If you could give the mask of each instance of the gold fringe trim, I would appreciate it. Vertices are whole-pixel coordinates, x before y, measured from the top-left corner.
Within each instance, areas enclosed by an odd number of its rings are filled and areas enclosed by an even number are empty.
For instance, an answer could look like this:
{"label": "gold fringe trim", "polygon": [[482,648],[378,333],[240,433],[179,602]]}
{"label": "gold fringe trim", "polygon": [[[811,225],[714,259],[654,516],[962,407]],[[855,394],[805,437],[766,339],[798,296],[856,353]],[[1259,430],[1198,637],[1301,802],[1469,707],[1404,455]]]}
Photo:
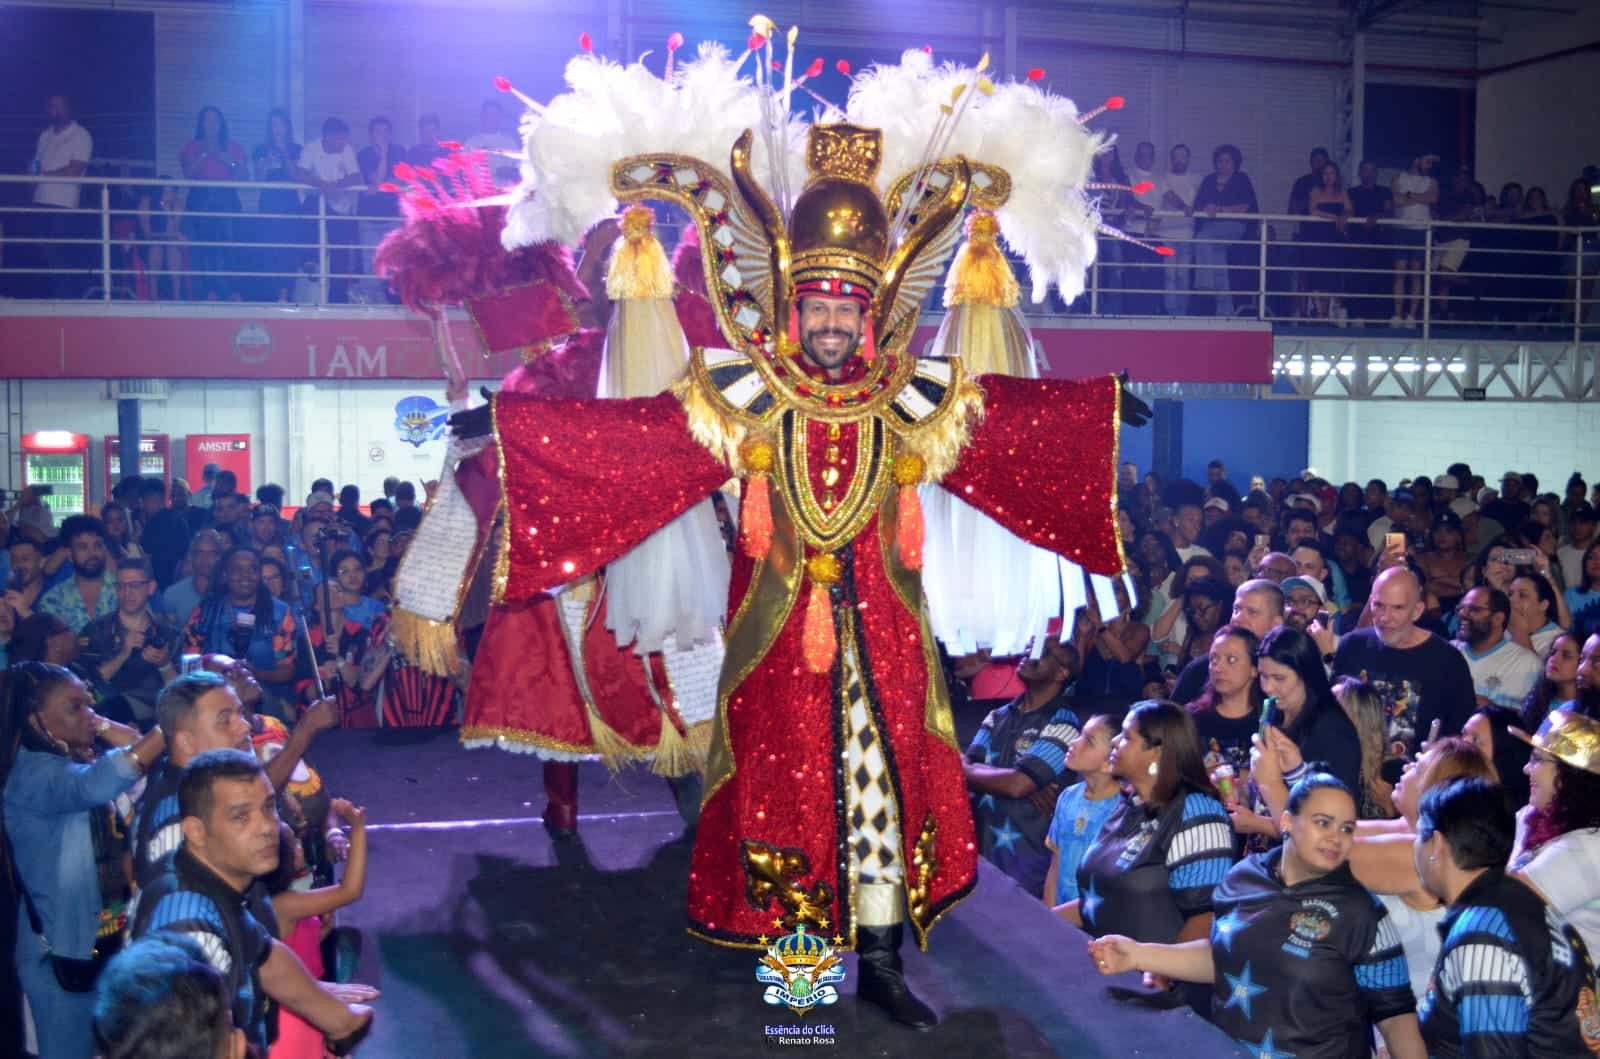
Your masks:
{"label": "gold fringe trim", "polygon": [[697,765],[692,755],[691,747],[667,711],[663,710],[660,719],[661,731],[655,749],[650,771],[661,776],[675,778],[697,770]]}
{"label": "gold fringe trim", "polygon": [[962,372],[955,384],[956,391],[947,410],[914,430],[901,430],[896,433],[902,451],[922,458],[925,465],[924,481],[931,484],[938,482],[956,466],[962,451],[970,441],[973,428],[984,418],[984,393],[974,379]]}
{"label": "gold fringe trim", "polygon": [[457,661],[457,631],[453,622],[428,619],[397,607],[391,617],[390,634],[406,658],[420,668],[434,676],[453,677]]}
{"label": "gold fringe trim", "polygon": [[706,761],[709,754],[715,717],[689,726],[685,738],[696,770],[704,771]]}
{"label": "gold fringe trim", "polygon": [[689,376],[673,386],[672,391],[684,408],[692,437],[736,474],[742,474],[742,462],[739,456],[739,450],[747,435],[748,428],[721,410],[710,395]]}
{"label": "gold fringe trim", "polygon": [[972,213],[967,223],[967,240],[958,253],[946,280],[944,302],[947,308],[963,305],[973,305],[1012,308],[1020,303],[1020,288],[1011,266],[997,246],[998,224],[993,214],[981,211]]}
{"label": "gold fringe trim", "polygon": [[610,262],[606,280],[607,295],[614,301],[630,299],[664,299],[673,297],[675,278],[662,245],[653,233],[654,215],[648,207],[634,204],[625,211],[621,223],[624,239],[617,244]]}
{"label": "gold fringe trim", "polygon": [[597,710],[590,704],[587,711],[594,753],[598,755],[610,771],[617,772],[625,765],[640,760],[644,755],[639,748],[628,742],[602,719]]}
{"label": "gold fringe trim", "polygon": [[528,730],[501,726],[475,726],[462,726],[457,736],[462,744],[477,743],[493,744],[504,743],[532,750],[548,750],[566,754],[589,756],[595,753],[593,747],[550,738]]}

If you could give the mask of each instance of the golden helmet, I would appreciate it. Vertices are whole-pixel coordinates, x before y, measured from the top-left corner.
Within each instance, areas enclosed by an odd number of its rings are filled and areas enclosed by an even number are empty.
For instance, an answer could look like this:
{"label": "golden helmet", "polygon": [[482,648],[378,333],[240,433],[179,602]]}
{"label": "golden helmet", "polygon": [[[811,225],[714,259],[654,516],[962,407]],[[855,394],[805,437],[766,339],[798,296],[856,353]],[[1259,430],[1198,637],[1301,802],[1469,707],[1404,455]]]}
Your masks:
{"label": "golden helmet", "polygon": [[793,207],[788,225],[792,251],[790,274],[796,297],[814,294],[856,298],[869,305],[883,280],[884,265],[889,254],[889,219],[874,184],[882,157],[882,132],[848,124],[812,125],[808,131],[807,164],[811,176]]}

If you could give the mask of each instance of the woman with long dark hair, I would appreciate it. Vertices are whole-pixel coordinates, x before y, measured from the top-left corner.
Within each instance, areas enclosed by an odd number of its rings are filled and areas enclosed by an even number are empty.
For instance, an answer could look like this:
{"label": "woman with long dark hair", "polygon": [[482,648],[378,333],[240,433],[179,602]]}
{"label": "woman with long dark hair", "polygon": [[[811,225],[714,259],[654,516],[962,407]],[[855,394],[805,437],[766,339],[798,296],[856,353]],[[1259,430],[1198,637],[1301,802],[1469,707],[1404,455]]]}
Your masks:
{"label": "woman with long dark hair", "polygon": [[[192,245],[191,252],[196,293],[205,299],[238,298],[236,277],[218,273],[241,271],[240,250],[236,244],[233,214],[238,214],[242,207],[238,191],[231,187],[190,187],[185,209]],[[194,138],[178,156],[185,178],[192,181],[236,182],[247,179],[246,158],[241,145],[230,139],[227,121],[217,106],[204,106],[197,116]]]}
{"label": "woman with long dark hair", "polygon": [[[159,727],[147,735],[95,715],[87,687],[65,668],[38,662],[23,662],[5,670],[0,719],[0,782],[7,878],[14,881],[22,906],[12,959],[33,1015],[41,1055],[55,1059],[91,1059],[95,1051],[90,1025],[95,997],[92,985],[101,965],[120,947],[132,885],[124,866],[124,815],[110,803],[128,791],[165,748]],[[97,740],[114,749],[97,754]]]}
{"label": "woman with long dark hair", "polygon": [[1553,641],[1540,678],[1522,705],[1520,727],[1525,731],[1535,731],[1553,709],[1573,709],[1579,696],[1578,675],[1581,653],[1582,641],[1570,633],[1563,632]]}
{"label": "woman with long dark hair", "polygon": [[[295,186],[261,191],[258,209],[262,217],[255,225],[259,242],[274,244],[262,250],[263,289],[268,301],[289,302],[302,266],[311,255],[309,223],[304,219],[301,193]],[[284,108],[272,108],[267,116],[268,138],[255,148],[252,157],[255,181],[294,185],[302,148],[295,140],[290,116]]]}
{"label": "woman with long dark hair", "polygon": [[[1194,719],[1208,774],[1215,779],[1218,767],[1226,765],[1233,769],[1234,790],[1242,791],[1245,777],[1249,774],[1250,747],[1258,729],[1263,696],[1259,686],[1256,659],[1259,641],[1250,629],[1242,625],[1229,624],[1218,629],[1212,640],[1208,660],[1209,676],[1203,692],[1187,706]],[[1228,790],[1218,784],[1225,801],[1237,801],[1227,798]]]}
{"label": "woman with long dark hair", "polygon": [[119,501],[108,501],[102,506],[101,519],[105,529],[105,539],[111,566],[119,560],[144,558],[146,554],[134,539],[133,529],[127,507]]}
{"label": "woman with long dark hair", "polygon": [[1088,947],[1102,975],[1138,971],[1212,985],[1212,1020],[1254,1055],[1367,1056],[1375,1023],[1395,1059],[1420,1059],[1425,1055],[1403,953],[1385,911],[1353,876],[1349,867],[1357,810],[1352,792],[1331,775],[1313,772],[1295,784],[1279,823],[1286,839],[1280,847],[1248,857],[1230,869],[1212,899],[1218,914],[1207,938],[1179,944],[1141,943],[1124,936],[1102,936]]}
{"label": "woman with long dark hair", "polygon": [[1111,773],[1124,782],[1124,793],[1078,867],[1079,899],[1055,907],[1058,914],[1096,936],[1121,933],[1140,941],[1167,943],[1204,939],[1211,929],[1211,894],[1233,862],[1233,840],[1225,811],[1208,776],[1193,719],[1183,707],[1169,701],[1147,701],[1136,705],[1128,714],[1112,746]]}
{"label": "woman with long dark hair", "polygon": [[1511,869],[1538,891],[1546,902],[1575,926],[1592,952],[1600,950],[1600,721],[1566,710],[1553,710],[1532,738],[1515,731],[1512,735],[1528,742],[1534,749],[1525,768],[1530,785],[1528,804],[1519,817],[1519,841],[1512,857]]}
{"label": "woman with long dark hair", "polygon": [[[1129,185],[1129,178],[1120,160],[1120,153],[1116,143],[1112,142],[1102,147],[1092,160],[1094,180],[1103,184],[1117,186],[1100,191],[1099,206],[1102,220],[1109,226],[1119,231],[1127,229],[1129,208],[1138,204],[1129,192],[1115,189]],[[1098,241],[1099,298],[1098,303],[1100,315],[1120,315],[1128,296],[1125,279],[1126,271],[1120,265],[1126,258],[1127,244],[1115,237],[1103,236]]]}
{"label": "woman with long dark hair", "polygon": [[234,548],[220,559],[209,596],[204,598],[185,628],[186,651],[199,654],[226,654],[248,663],[263,686],[280,697],[287,693],[294,674],[297,638],[296,622],[286,602],[273,598],[262,579],[259,556],[247,548]]}
{"label": "woman with long dark hair", "polygon": [[[1461,736],[1474,746],[1494,768],[1511,809],[1514,813],[1528,802],[1530,786],[1524,772],[1530,756],[1525,730],[1521,730],[1521,715],[1519,710],[1503,706],[1487,705],[1479,708],[1466,722]],[[1522,738],[1515,737],[1520,731]]]}
{"label": "woman with long dark hair", "polygon": [[1362,759],[1360,736],[1332,691],[1317,645],[1307,633],[1289,626],[1279,626],[1264,636],[1257,657],[1260,684],[1266,699],[1265,725],[1255,738],[1249,801],[1232,812],[1233,827],[1249,838],[1250,848],[1258,851],[1278,838],[1277,824],[1288,788],[1315,763],[1354,790],[1360,788]]}
{"label": "woman with long dark hair", "polygon": [[1261,740],[1274,751],[1284,771],[1285,779],[1292,781],[1291,772],[1305,761],[1321,761],[1325,770],[1355,791],[1361,783],[1361,746],[1356,730],[1333,694],[1317,645],[1308,634],[1288,626],[1280,626],[1263,637],[1257,659],[1262,689],[1271,702]]}

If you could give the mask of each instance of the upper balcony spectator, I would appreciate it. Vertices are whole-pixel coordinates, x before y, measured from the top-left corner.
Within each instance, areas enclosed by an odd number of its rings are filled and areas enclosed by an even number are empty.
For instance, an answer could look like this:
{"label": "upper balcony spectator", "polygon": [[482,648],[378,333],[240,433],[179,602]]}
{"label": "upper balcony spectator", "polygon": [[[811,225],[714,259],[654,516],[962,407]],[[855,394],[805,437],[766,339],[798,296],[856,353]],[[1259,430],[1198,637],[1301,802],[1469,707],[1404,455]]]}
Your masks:
{"label": "upper balcony spectator", "polygon": [[[262,295],[265,300],[287,302],[294,289],[295,280],[306,262],[312,234],[302,217],[303,203],[299,188],[262,190],[259,199],[259,211],[263,216],[256,226],[259,242],[269,244],[261,253]],[[266,141],[256,147],[252,156],[255,181],[295,184],[303,153],[302,145],[295,141],[290,115],[284,108],[274,108],[267,114],[268,135]]]}
{"label": "upper balcony spectator", "polygon": [[428,113],[420,116],[418,120],[418,138],[416,146],[411,149],[407,159],[414,165],[429,165],[435,160],[448,154],[448,150],[440,145],[441,135],[440,120],[436,114]]}
{"label": "upper balcony spectator", "polygon": [[[351,275],[359,265],[359,259],[352,252],[356,245],[358,233],[356,223],[350,219],[357,206],[358,196],[354,189],[362,183],[361,169],[355,152],[349,145],[349,126],[342,119],[331,117],[323,122],[321,139],[305,146],[301,154],[300,178],[315,187],[325,200],[327,213],[327,240],[332,248],[329,253],[329,269],[332,274]],[[348,278],[337,278],[329,283],[329,300],[344,302],[349,283]]]}
{"label": "upper balcony spectator", "polygon": [[[205,299],[240,298],[239,277],[219,273],[240,271],[241,260],[231,244],[237,243],[234,219],[227,214],[238,214],[242,208],[238,191],[231,187],[208,188],[198,187],[189,189],[186,206],[190,234],[195,244],[189,253],[196,272],[196,293]],[[206,106],[198,114],[194,138],[178,156],[185,178],[198,181],[241,181],[248,175],[244,150],[230,138],[227,121],[218,107]]]}
{"label": "upper balcony spectator", "polygon": [[[470,150],[518,152],[522,144],[510,129],[503,109],[496,101],[485,101],[480,110],[480,130],[465,141],[465,146]],[[513,185],[518,179],[518,164],[514,158],[501,158],[490,163],[495,180],[502,185]]]}
{"label": "upper balcony spectator", "polygon": [[1393,231],[1394,253],[1394,314],[1390,321],[1391,326],[1414,326],[1420,314],[1424,280],[1424,249],[1427,239],[1427,225],[1431,219],[1433,206],[1439,202],[1439,185],[1431,174],[1438,161],[1438,155],[1426,153],[1414,157],[1407,171],[1396,175],[1391,184],[1395,214],[1400,223]]}
{"label": "upper balcony spectator", "polygon": [[385,284],[375,276],[374,259],[376,248],[387,233],[398,226],[399,209],[397,195],[375,190],[380,184],[397,180],[393,167],[406,161],[408,150],[394,142],[392,124],[387,117],[378,116],[371,119],[368,126],[369,144],[358,153],[358,160],[364,182],[370,190],[361,194],[358,201],[359,229],[363,278],[355,287],[363,300],[379,304],[386,300]]}
{"label": "upper balcony spectator", "polygon": [[[50,124],[39,136],[31,168],[35,175],[73,177],[83,176],[92,157],[93,143],[91,134],[74,120],[70,98],[64,95],[52,95],[47,100],[46,111]],[[81,184],[41,182],[34,189],[33,204],[52,211],[35,215],[34,236],[43,239],[72,239],[87,237],[86,218],[76,215],[81,203]],[[57,243],[40,244],[36,267],[55,270],[87,267],[85,248]],[[41,296],[65,298],[81,295],[86,284],[85,279],[57,272],[43,275],[37,289]]]}
{"label": "upper balcony spectator", "polygon": [[1254,223],[1231,215],[1259,212],[1255,191],[1249,177],[1242,170],[1242,153],[1233,144],[1222,144],[1215,149],[1213,155],[1214,172],[1203,180],[1196,194],[1195,211],[1205,216],[1197,226],[1197,237],[1204,241],[1197,248],[1196,255],[1198,266],[1195,288],[1214,291],[1215,316],[1228,317],[1234,315],[1230,273],[1227,269],[1230,247],[1253,234]]}

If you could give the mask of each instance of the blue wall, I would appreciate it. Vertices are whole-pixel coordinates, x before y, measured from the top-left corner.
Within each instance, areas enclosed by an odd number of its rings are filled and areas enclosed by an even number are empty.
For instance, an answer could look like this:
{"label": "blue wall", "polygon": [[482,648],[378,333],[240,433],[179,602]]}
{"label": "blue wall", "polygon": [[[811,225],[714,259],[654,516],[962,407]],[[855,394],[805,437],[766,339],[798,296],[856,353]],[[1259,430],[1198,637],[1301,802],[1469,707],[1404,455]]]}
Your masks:
{"label": "blue wall", "polygon": [[[1182,475],[1204,484],[1207,462],[1220,457],[1228,468],[1230,480],[1244,492],[1252,475],[1294,477],[1306,467],[1309,459],[1309,402],[1297,400],[1273,401],[1247,400],[1191,400],[1182,402]],[[1137,463],[1141,476],[1152,468],[1154,423],[1138,429],[1124,427],[1121,436],[1121,459]]]}

